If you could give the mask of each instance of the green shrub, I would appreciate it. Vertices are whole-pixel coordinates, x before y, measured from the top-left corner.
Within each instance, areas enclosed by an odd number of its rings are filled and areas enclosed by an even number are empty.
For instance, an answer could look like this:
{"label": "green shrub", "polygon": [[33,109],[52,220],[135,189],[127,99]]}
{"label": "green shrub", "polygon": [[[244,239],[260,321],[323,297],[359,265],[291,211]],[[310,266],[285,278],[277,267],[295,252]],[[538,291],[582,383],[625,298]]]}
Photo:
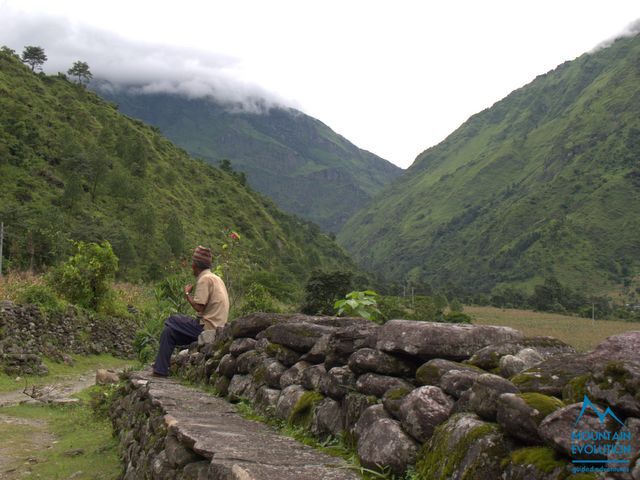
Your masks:
{"label": "green shrub", "polygon": [[255,312],[268,312],[279,313],[280,310],[270,293],[264,286],[258,283],[252,283],[244,297],[242,304],[239,310],[239,315],[244,315]]}
{"label": "green shrub", "polygon": [[111,288],[118,265],[118,259],[114,253],[109,242],[105,240],[102,244],[79,242],[75,243],[76,253],[65,262],[53,270],[48,280],[50,285],[67,300],[81,307],[96,310],[100,304],[104,300]]}
{"label": "green shrub", "polygon": [[33,284],[18,293],[18,302],[22,304],[33,304],[38,306],[44,314],[61,313],[66,309],[66,303],[58,297],[53,289],[47,285]]}
{"label": "green shrub", "polygon": [[365,291],[356,291],[348,293],[344,299],[336,301],[334,305],[338,316],[353,316],[362,317],[369,320],[374,320],[381,317],[381,313],[377,306],[376,298],[378,294],[370,289]]}
{"label": "green shrub", "polygon": [[313,315],[318,314],[331,315],[334,311],[334,305],[336,301],[344,297],[351,289],[352,272],[336,271],[329,272],[315,271],[310,277],[305,287],[306,296],[304,305],[301,308],[302,313]]}
{"label": "green shrub", "polygon": [[471,323],[472,319],[470,316],[461,312],[449,312],[442,317],[442,321],[446,323]]}

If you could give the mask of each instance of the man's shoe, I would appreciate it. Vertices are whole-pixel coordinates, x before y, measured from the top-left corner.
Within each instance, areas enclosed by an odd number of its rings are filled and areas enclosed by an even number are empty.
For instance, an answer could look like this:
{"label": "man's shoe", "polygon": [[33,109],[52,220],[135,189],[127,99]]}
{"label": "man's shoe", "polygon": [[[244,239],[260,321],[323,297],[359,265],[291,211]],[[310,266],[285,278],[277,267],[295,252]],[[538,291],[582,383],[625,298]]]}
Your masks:
{"label": "man's shoe", "polygon": [[167,374],[164,374],[154,371],[153,370],[152,376],[158,378],[166,378],[170,375]]}

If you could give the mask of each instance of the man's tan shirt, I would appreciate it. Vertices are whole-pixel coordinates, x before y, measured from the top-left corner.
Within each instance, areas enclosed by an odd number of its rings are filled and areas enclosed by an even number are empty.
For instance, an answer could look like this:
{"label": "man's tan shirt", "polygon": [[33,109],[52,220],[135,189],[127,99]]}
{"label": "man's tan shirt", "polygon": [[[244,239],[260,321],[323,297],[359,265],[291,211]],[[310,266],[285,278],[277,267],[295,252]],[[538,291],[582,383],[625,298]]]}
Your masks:
{"label": "man's tan shirt", "polygon": [[202,313],[198,314],[198,317],[205,330],[211,329],[224,326],[227,322],[229,311],[229,299],[225,284],[222,279],[208,269],[201,272],[198,276],[196,282],[195,291],[193,295],[193,301],[198,304],[204,305],[205,307]]}

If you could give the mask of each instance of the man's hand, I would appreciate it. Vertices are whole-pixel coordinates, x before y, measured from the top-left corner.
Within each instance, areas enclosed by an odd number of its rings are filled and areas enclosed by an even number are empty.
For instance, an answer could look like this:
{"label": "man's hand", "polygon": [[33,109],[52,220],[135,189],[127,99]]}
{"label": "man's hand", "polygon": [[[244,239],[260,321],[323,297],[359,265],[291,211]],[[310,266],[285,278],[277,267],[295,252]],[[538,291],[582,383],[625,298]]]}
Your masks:
{"label": "man's hand", "polygon": [[190,294],[193,288],[193,285],[189,284],[184,287],[184,293],[187,297]]}

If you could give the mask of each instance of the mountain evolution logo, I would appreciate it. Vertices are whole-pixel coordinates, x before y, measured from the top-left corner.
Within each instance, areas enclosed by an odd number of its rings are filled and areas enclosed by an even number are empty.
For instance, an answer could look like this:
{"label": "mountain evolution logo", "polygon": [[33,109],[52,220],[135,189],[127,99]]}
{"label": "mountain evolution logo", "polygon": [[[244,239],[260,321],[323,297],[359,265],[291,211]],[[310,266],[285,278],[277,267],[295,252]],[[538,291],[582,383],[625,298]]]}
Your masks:
{"label": "mountain evolution logo", "polygon": [[590,400],[585,393],[583,400],[583,405],[580,413],[574,425],[578,425],[588,407],[598,416],[601,426],[605,421],[607,416],[611,417],[623,426],[624,426],[624,422],[621,421],[609,407],[602,413]]}
{"label": "mountain evolution logo", "polygon": [[[571,434],[571,454],[573,458],[573,473],[598,472],[619,472],[628,473],[630,461],[632,454],[632,436],[630,431],[626,429],[623,421],[608,407],[603,411],[590,400],[585,393],[581,410],[574,423],[574,428]],[[599,425],[594,425],[594,421],[588,421],[586,417],[594,415],[598,418]]]}

